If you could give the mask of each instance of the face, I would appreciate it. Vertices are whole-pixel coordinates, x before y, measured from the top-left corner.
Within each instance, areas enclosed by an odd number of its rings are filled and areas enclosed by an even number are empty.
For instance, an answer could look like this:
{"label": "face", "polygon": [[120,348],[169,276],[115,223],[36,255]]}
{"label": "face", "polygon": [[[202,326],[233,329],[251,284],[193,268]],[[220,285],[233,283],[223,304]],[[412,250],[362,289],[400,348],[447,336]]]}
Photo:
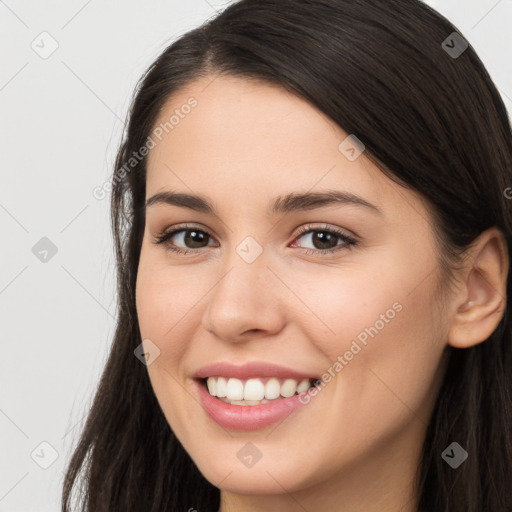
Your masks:
{"label": "face", "polygon": [[[154,391],[169,425],[205,477],[222,490],[244,494],[276,494],[304,489],[375,470],[376,464],[390,464],[389,473],[398,470],[410,475],[418,457],[440,378],[440,362],[446,343],[446,324],[438,308],[435,291],[439,273],[429,212],[420,196],[395,184],[372,164],[353,138],[308,102],[276,86],[235,78],[205,78],[190,84],[168,100],[155,127],[180,112],[171,128],[159,132],[148,158],[146,200],[165,192],[199,196],[211,205],[213,213],[155,198],[147,208],[136,293],[137,309],[143,345],[152,358],[147,368]],[[260,420],[266,413],[241,412],[254,406],[229,405],[237,418],[246,413],[246,423],[220,424],[206,411],[196,373],[207,364],[219,362],[238,366],[250,362],[271,363],[321,381],[291,406],[287,414],[268,424]],[[330,202],[324,199],[293,201],[285,196],[329,192],[351,194]],[[165,242],[155,243],[160,235],[174,232]]]}

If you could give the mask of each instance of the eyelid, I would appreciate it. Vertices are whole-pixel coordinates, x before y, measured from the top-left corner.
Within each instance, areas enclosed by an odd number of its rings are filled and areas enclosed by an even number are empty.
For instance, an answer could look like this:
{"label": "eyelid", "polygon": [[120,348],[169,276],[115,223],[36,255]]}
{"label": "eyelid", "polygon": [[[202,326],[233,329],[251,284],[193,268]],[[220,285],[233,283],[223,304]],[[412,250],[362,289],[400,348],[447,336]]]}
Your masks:
{"label": "eyelid", "polygon": [[358,238],[357,236],[348,231],[343,229],[336,226],[332,226],[324,223],[320,225],[312,223],[300,227],[298,232],[294,237],[298,237],[310,232],[315,231],[326,231],[333,232],[339,235],[352,239],[357,240]]}
{"label": "eyelid", "polygon": [[[312,231],[321,230],[332,231],[350,238],[358,238],[357,235],[353,234],[335,226],[331,226],[324,223],[321,225],[315,225],[313,222],[300,227],[298,231],[294,236],[294,240],[297,237]],[[158,235],[170,234],[187,229],[196,229],[199,231],[203,231],[213,238],[216,238],[216,235],[213,235],[210,229],[200,224],[193,224],[186,223],[182,224],[177,224],[170,229],[164,228]]]}

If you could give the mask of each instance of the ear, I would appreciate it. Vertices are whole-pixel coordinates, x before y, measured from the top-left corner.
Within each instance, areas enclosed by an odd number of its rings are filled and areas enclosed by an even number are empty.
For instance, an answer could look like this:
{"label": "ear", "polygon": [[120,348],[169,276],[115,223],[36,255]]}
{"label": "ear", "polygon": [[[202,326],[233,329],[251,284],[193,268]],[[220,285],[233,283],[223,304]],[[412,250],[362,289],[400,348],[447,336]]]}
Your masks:
{"label": "ear", "polygon": [[448,335],[448,344],[457,348],[467,348],[484,341],[494,332],[502,318],[506,303],[506,295],[509,261],[507,245],[502,233],[498,228],[494,227],[482,232],[471,246],[465,265],[463,283],[456,296],[455,312]]}

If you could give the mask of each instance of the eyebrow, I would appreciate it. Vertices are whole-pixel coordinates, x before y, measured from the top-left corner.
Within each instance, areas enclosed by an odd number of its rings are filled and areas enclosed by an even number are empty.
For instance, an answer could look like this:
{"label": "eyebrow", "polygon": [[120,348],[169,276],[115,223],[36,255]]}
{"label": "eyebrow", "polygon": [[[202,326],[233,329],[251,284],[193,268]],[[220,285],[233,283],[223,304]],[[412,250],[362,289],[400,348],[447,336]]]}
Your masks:
{"label": "eyebrow", "polygon": [[[292,193],[282,196],[277,196],[267,212],[272,215],[285,214],[297,211],[301,211],[310,210],[327,206],[338,205],[354,205],[363,207],[382,216],[382,211],[375,205],[361,197],[349,192],[334,190],[327,190],[320,192]],[[147,208],[157,204],[164,204],[177,206],[186,208],[206,214],[217,215],[215,208],[207,199],[201,196],[189,194],[164,191],[154,195],[147,200],[145,206]]]}

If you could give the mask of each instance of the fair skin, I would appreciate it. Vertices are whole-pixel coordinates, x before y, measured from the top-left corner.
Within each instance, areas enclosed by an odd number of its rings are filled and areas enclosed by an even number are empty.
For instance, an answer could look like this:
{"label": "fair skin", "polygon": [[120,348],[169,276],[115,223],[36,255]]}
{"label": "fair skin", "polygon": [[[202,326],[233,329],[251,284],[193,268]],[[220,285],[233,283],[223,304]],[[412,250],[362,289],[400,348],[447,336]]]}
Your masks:
{"label": "fair skin", "polygon": [[[165,121],[193,95],[199,104],[157,143],[148,156],[146,199],[160,192],[171,191],[202,196],[215,206],[216,215],[158,202],[148,207],[137,280],[136,301],[142,339],[149,339],[160,349],[160,355],[147,369],[157,398],[169,425],[206,479],[221,490],[221,512],[340,510],[344,512],[414,512],[417,500],[412,486],[427,426],[443,374],[443,356],[448,345],[465,348],[484,341],[498,325],[503,313],[508,262],[504,241],[496,229],[485,231],[472,247],[456,285],[441,309],[435,286],[440,279],[430,215],[421,196],[390,181],[363,153],[351,162],[337,148],[348,134],[308,102],[278,87],[242,79],[210,76],[193,82],[169,98],[156,124]],[[335,376],[318,395],[279,424],[247,432],[225,429],[211,420],[202,407],[190,375],[210,361],[268,361],[320,376],[348,351],[361,332],[373,325],[397,302],[402,307]],[[348,191],[375,205],[381,212],[355,204],[334,204],[272,216],[266,211],[277,196],[327,190]],[[166,244],[197,252],[179,255],[153,242],[158,233],[184,223],[211,235],[187,246],[191,230],[178,233]],[[330,246],[315,244],[314,233],[325,233],[325,227],[340,230],[358,242],[351,247],[336,237]],[[237,253],[237,246],[250,235],[263,250],[250,264]],[[263,454],[257,464],[246,468],[236,454],[249,441]],[[316,231],[298,236],[303,225]],[[337,253],[321,251],[337,245]]]}

